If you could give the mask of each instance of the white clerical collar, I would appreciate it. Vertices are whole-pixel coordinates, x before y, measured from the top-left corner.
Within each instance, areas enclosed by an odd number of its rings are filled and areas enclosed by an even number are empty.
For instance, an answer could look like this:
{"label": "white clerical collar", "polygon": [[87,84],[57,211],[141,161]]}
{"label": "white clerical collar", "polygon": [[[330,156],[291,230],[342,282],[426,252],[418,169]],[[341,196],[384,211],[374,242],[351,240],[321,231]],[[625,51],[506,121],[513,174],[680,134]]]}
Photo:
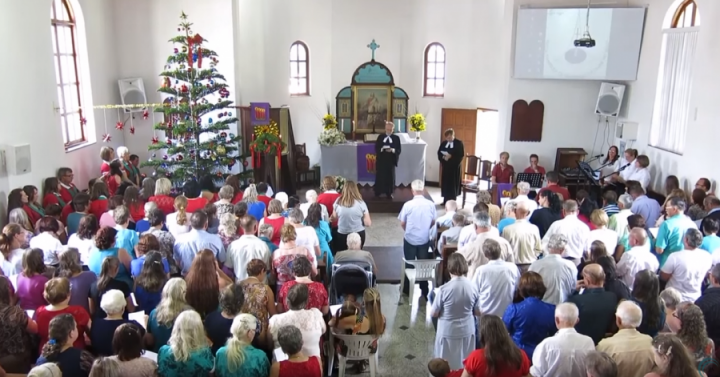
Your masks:
{"label": "white clerical collar", "polygon": [[385,137],[383,142],[386,143],[392,143],[392,140],[391,135],[393,134],[386,134],[386,137]]}
{"label": "white clerical collar", "polygon": [[61,182],[59,182],[60,185],[65,188],[68,189],[68,190],[72,188],[72,186],[71,185],[67,185]]}
{"label": "white clerical collar", "polygon": [[453,145],[454,141],[448,141],[450,142],[446,142],[446,144],[445,148],[450,149],[452,149],[454,144]]}

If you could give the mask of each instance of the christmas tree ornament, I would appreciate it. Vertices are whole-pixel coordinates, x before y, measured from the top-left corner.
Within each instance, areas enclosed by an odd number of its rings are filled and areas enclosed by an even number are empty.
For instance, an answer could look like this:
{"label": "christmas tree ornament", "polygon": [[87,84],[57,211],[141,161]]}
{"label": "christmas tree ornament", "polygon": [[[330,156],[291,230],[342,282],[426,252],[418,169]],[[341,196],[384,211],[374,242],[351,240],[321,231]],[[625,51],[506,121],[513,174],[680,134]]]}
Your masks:
{"label": "christmas tree ornament", "polygon": [[178,48],[174,48],[174,52],[176,55],[179,51]]}
{"label": "christmas tree ornament", "polygon": [[227,133],[225,132],[221,132],[220,135],[221,138],[225,138],[227,137]]}
{"label": "christmas tree ornament", "polygon": [[154,152],[151,156],[152,158],[156,158],[156,154]]}
{"label": "christmas tree ornament", "polygon": [[153,171],[152,174],[153,177],[156,177],[157,175],[157,171]]}
{"label": "christmas tree ornament", "polygon": [[122,121],[118,121],[116,124],[116,129],[119,130],[123,130],[124,126],[124,123]]}
{"label": "christmas tree ornament", "polygon": [[[157,137],[153,137],[151,141],[153,145],[158,144],[159,144],[159,141]],[[155,157],[155,155],[152,156]]]}
{"label": "christmas tree ornament", "polygon": [[103,142],[108,143],[111,141],[111,135],[107,134],[104,134],[102,137]]}
{"label": "christmas tree ornament", "polygon": [[209,124],[212,124],[213,123],[213,119],[211,118],[209,118],[208,121]]}
{"label": "christmas tree ornament", "polygon": [[226,154],[226,150],[225,146],[221,145],[218,145],[216,149],[217,154],[221,156],[224,156]]}
{"label": "christmas tree ornament", "polygon": [[228,116],[232,117],[232,112],[228,112]]}
{"label": "christmas tree ornament", "polygon": [[231,139],[234,139],[235,137],[236,136],[232,133],[230,133],[229,136]]}
{"label": "christmas tree ornament", "polygon": [[185,53],[188,51],[187,47],[185,46],[182,47],[182,52]]}
{"label": "christmas tree ornament", "polygon": [[182,161],[184,157],[180,154],[176,157],[178,161]]}
{"label": "christmas tree ornament", "polygon": [[163,160],[168,160],[168,155],[163,155]]}

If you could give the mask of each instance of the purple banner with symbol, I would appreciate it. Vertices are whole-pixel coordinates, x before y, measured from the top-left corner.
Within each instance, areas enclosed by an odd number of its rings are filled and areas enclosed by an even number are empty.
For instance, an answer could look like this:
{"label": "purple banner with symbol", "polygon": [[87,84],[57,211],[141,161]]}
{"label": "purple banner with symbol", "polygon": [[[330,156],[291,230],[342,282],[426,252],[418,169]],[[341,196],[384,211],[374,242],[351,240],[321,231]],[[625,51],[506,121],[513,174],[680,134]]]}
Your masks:
{"label": "purple banner with symbol", "polygon": [[502,206],[502,199],[504,198],[508,198],[508,200],[511,196],[511,191],[513,187],[513,183],[499,183],[494,185],[497,189],[497,200],[496,205],[501,206]]}
{"label": "purple banner with symbol", "polygon": [[375,144],[373,143],[362,143],[357,145],[357,154],[356,158],[357,162],[358,182],[375,182],[376,163]]}

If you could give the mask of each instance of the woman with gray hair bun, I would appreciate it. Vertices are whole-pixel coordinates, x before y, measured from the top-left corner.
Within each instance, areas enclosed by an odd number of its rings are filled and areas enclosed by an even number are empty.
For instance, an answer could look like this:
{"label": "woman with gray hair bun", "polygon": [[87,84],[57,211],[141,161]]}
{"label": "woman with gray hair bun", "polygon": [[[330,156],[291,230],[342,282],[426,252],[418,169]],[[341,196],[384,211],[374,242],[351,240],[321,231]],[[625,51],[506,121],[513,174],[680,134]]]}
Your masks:
{"label": "woman with gray hair bun", "polygon": [[234,188],[228,185],[224,185],[219,189],[218,196],[219,200],[214,203],[217,210],[216,214],[219,219],[226,213],[233,213],[234,206],[232,203],[234,196]]}
{"label": "woman with gray hair bun", "polygon": [[300,330],[296,327],[292,325],[282,327],[278,331],[278,342],[283,353],[287,355],[288,359],[280,362],[274,361],[270,369],[270,377],[322,377],[322,372],[321,363],[318,356],[308,356],[303,351],[303,336]]}
{"label": "woman with gray hair bun", "polygon": [[[316,231],[312,226],[304,225],[304,217],[301,210],[299,208],[295,208],[290,211],[288,218],[288,223],[294,227],[296,232],[296,240],[295,242],[297,246],[303,246],[315,254],[316,257],[321,255],[321,251],[318,237]],[[317,257],[314,260],[314,265],[317,266]]]}
{"label": "woman with gray hair bun", "polygon": [[[315,190],[308,190],[305,195],[307,202],[299,205],[300,210],[301,210],[306,218],[308,215],[308,210],[311,204],[317,203],[318,195]],[[323,204],[319,204],[321,208],[322,220],[328,222],[329,222],[329,216],[327,207]]]}
{"label": "woman with gray hair bun", "polygon": [[238,233],[238,226],[237,222],[238,218],[232,213],[224,213],[219,219],[219,223],[218,234],[226,250],[233,241],[237,240],[240,236]]}
{"label": "woman with gray hair bun", "polygon": [[97,318],[93,321],[90,330],[90,339],[96,353],[102,356],[109,356],[114,355],[112,344],[112,340],[116,329],[120,326],[126,323],[130,323],[142,329],[143,337],[145,332],[144,327],[134,320],[124,319],[123,317],[126,307],[126,301],[123,291],[112,289],[104,293],[100,301],[100,306],[107,315],[107,317],[101,319]]}

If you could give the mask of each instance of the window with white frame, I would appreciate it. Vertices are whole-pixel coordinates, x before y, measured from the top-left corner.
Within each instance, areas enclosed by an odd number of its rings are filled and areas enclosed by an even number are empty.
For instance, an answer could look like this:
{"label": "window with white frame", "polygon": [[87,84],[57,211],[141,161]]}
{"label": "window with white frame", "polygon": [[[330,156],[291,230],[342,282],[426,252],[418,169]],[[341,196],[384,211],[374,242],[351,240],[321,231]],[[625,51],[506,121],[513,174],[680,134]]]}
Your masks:
{"label": "window with white frame", "polygon": [[445,49],[443,45],[434,41],[426,47],[424,59],[424,69],[423,96],[428,97],[444,97],[445,87],[445,72],[446,62]]}
{"label": "window with white frame", "polygon": [[309,85],[309,53],[307,45],[300,41],[296,41],[291,45],[290,54],[290,76],[289,93],[294,96],[310,96]]}
{"label": "window with white frame", "polygon": [[690,120],[690,108],[694,58],[697,47],[700,19],[697,6],[694,0],[685,0],[678,6],[673,15],[670,27],[663,30],[663,41],[650,136],[650,145],[659,149],[682,155],[684,151],[688,124]]}

